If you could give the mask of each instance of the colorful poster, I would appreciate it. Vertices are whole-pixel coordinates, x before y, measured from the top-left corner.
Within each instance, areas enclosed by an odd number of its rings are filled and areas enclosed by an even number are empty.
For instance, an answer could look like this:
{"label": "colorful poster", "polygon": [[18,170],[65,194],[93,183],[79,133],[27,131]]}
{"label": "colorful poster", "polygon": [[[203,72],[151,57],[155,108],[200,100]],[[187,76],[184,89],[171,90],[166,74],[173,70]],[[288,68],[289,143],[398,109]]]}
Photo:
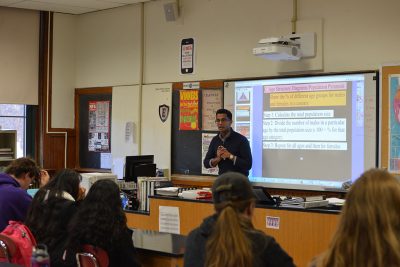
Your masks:
{"label": "colorful poster", "polygon": [[[215,135],[216,137],[216,133],[202,133],[202,161],[205,157],[212,139]],[[219,170],[218,167],[206,169],[203,164],[203,161],[202,163],[201,161],[202,170],[201,174],[214,175],[218,175]]]}
{"label": "colorful poster", "polygon": [[234,129],[238,132],[244,136],[249,140],[250,144],[252,144],[251,135],[251,131],[252,109],[251,111],[252,105],[252,87],[245,87],[236,89],[235,100],[235,104],[234,121],[236,122],[234,125]]}
{"label": "colorful poster", "polygon": [[389,156],[390,158],[389,163],[390,161],[389,171],[394,172],[400,172],[400,75],[389,75],[389,95],[390,93],[389,100],[389,145],[390,149]]}
{"label": "colorful poster", "polygon": [[88,150],[94,152],[110,152],[110,101],[89,101],[89,113],[88,142]]}
{"label": "colorful poster", "polygon": [[179,127],[180,130],[199,130],[199,90],[180,90],[180,104]]}
{"label": "colorful poster", "polygon": [[223,105],[222,100],[222,90],[220,89],[203,89],[202,92],[202,129],[205,130],[209,131],[218,130],[216,129],[215,120],[215,114],[218,109],[222,108]]}

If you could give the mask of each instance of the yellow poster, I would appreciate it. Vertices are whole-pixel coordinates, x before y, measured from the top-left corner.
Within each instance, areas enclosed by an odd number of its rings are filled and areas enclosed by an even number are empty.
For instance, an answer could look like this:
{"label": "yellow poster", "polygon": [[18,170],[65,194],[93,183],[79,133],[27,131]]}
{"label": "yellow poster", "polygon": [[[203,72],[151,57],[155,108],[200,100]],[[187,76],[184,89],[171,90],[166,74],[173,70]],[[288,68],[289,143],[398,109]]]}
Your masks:
{"label": "yellow poster", "polygon": [[180,101],[179,130],[199,130],[199,90],[180,90]]}

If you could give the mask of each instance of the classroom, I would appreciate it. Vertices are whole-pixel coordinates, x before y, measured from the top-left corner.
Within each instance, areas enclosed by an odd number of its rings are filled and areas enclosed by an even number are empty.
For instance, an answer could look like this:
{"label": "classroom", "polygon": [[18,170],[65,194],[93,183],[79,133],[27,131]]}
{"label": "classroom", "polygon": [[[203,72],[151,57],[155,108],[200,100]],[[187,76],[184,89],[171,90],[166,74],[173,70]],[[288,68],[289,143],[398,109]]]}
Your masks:
{"label": "classroom", "polygon": [[[178,112],[174,106],[177,102],[177,92],[185,87],[216,88],[223,90],[227,82],[236,81],[270,79],[326,74],[376,73],[378,91],[377,112],[377,139],[371,138],[371,146],[377,151],[376,167],[388,167],[388,112],[389,106],[387,92],[382,92],[382,67],[395,66],[396,75],[400,74],[400,34],[399,18],[400,0],[375,1],[371,0],[338,1],[318,0],[128,0],[58,1],[42,1],[11,1],[0,1],[0,54],[1,104],[22,104],[34,107],[27,120],[32,120],[23,155],[33,157],[41,167],[54,173],[66,167],[83,172],[108,172],[128,156],[143,155],[154,155],[154,161],[166,176],[175,178],[174,184],[185,186],[210,187],[215,178],[200,175],[197,170],[180,163],[187,159],[199,161],[203,155],[191,156],[191,148],[177,156],[177,142],[195,142],[190,138],[201,138],[201,132],[180,139],[174,116]],[[307,266],[312,259],[326,249],[339,221],[340,211],[311,212],[256,208],[253,220],[255,227],[275,237],[292,258],[297,266]],[[151,197],[149,205],[150,213],[126,212],[128,227],[159,231],[159,216],[162,207],[179,207],[181,235],[186,235],[200,224],[205,217],[214,213],[211,203],[200,203]],[[294,31],[298,33],[315,32],[315,56],[294,61],[273,61],[253,55],[253,51],[260,39],[288,35]],[[84,101],[111,101],[109,134],[111,147],[105,154],[81,152],[89,146],[86,137],[89,131],[81,126],[91,120],[87,110],[82,112]],[[182,70],[181,53],[184,40],[193,40],[192,70],[186,73]],[[266,218],[280,218],[280,229],[266,228]],[[181,257],[177,262],[157,266],[183,266]],[[161,116],[161,104],[169,109],[165,119]],[[288,189],[283,189],[285,194],[296,194]],[[271,193],[283,193],[277,187]],[[299,94],[294,98],[301,99],[304,95]],[[345,196],[333,192],[332,196]]]}

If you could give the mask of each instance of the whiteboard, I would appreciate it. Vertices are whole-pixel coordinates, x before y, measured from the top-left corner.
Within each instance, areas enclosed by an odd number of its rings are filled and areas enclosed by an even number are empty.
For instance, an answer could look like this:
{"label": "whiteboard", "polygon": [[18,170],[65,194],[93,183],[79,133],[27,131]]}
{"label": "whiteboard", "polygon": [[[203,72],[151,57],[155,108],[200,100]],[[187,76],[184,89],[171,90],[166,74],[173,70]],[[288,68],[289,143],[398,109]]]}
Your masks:
{"label": "whiteboard", "polygon": [[350,180],[354,181],[367,169],[377,166],[377,112],[378,108],[377,97],[377,84],[375,71],[364,73],[345,73],[329,75],[303,76],[257,80],[242,80],[226,82],[224,86],[224,106],[233,112],[233,128],[247,137],[251,145],[253,158],[253,166],[249,178],[253,183],[274,188],[303,189],[310,190],[336,190],[341,188],[343,183]]}

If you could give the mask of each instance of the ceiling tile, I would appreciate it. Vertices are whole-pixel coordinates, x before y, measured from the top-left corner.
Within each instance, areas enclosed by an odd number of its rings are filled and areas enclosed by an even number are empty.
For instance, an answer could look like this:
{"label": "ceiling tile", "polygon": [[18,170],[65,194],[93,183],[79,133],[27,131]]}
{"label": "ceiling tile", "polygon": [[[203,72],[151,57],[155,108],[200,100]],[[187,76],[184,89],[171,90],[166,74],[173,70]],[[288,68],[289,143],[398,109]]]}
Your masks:
{"label": "ceiling tile", "polygon": [[32,1],[24,1],[26,2],[21,2],[16,4],[10,5],[8,6],[12,7],[30,9],[47,11],[51,11],[63,13],[74,14],[80,14],[95,11],[97,10],[93,8],[78,7],[62,5],[57,4],[53,3],[48,3]]}
{"label": "ceiling tile", "polygon": [[10,4],[14,4],[20,2],[24,2],[24,0],[0,0],[0,5],[3,6],[8,6]]}
{"label": "ceiling tile", "polygon": [[134,4],[142,2],[147,2],[151,0],[99,0],[97,1],[108,2],[116,3],[127,4]]}
{"label": "ceiling tile", "polygon": [[152,0],[0,0],[0,6],[5,6],[10,7],[30,9],[37,10],[49,11],[72,14],[81,14],[89,12],[117,7],[129,4],[135,4],[137,3],[150,1]]}
{"label": "ceiling tile", "polygon": [[36,2],[48,3],[67,6],[76,7],[92,8],[102,10],[100,9],[105,9],[112,8],[124,5],[125,4],[118,3],[106,2],[94,0],[33,0]]}

